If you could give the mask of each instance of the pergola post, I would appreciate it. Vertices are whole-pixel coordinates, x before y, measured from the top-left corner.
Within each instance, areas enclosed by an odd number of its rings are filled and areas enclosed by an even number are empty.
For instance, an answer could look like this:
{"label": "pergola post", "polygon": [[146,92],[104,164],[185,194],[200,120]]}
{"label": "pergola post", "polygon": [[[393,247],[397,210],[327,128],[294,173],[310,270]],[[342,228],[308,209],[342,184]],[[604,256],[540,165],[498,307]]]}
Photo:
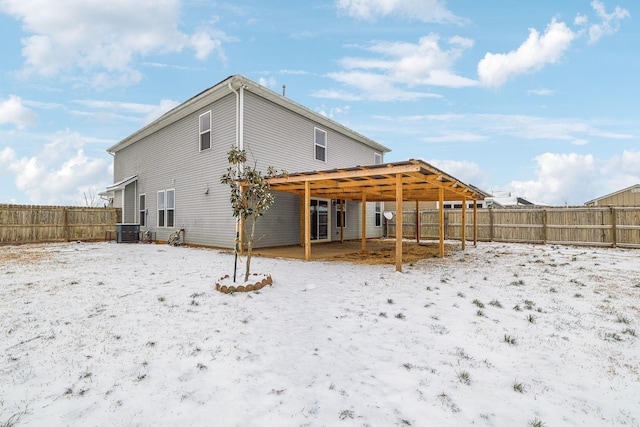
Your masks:
{"label": "pergola post", "polygon": [[361,250],[363,253],[366,252],[366,194],[362,192],[361,203]]}
{"label": "pergola post", "polygon": [[396,176],[396,246],[396,271],[401,272],[402,270],[402,258],[403,222],[403,215],[402,210],[403,200],[402,173],[397,173]]}
{"label": "pergola post", "polygon": [[345,218],[344,211],[344,199],[340,199],[340,213],[339,211],[340,219],[340,240],[342,244],[344,241],[344,222]]}
{"label": "pergola post", "polygon": [[441,258],[444,258],[445,251],[444,248],[444,207],[444,191],[443,187],[439,187],[439,253]]}
{"label": "pergola post", "polygon": [[310,181],[305,181],[304,185],[305,191],[304,197],[305,203],[304,226],[304,237],[305,259],[307,261],[309,261],[311,257],[311,250],[310,227],[311,223],[310,218],[310,200],[311,202],[310,193]]}
{"label": "pergola post", "polygon": [[420,226],[419,215],[420,217],[419,210],[419,202],[417,199],[415,202],[415,227],[416,243],[420,243]]}
{"label": "pergola post", "polygon": [[465,250],[466,240],[466,198],[463,197],[462,203],[461,220],[462,224],[461,233],[461,240],[462,244],[461,247],[463,251]]}

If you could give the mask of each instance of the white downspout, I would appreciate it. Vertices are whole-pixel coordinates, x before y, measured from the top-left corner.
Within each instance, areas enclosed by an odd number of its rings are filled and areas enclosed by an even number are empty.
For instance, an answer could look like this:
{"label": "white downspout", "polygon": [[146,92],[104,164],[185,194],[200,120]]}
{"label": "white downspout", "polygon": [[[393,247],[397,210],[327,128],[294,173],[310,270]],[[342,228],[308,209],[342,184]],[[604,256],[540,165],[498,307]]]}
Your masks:
{"label": "white downspout", "polygon": [[239,128],[240,116],[240,96],[237,90],[233,89],[232,82],[229,82],[228,86],[231,91],[236,95],[236,113],[235,140],[235,144],[236,148],[241,149],[239,144],[240,136],[239,132],[240,126]]}
{"label": "white downspout", "polygon": [[244,127],[244,91],[245,85],[241,85],[239,92],[239,109],[238,107],[239,121],[238,125],[239,133],[239,149],[242,150],[244,149],[244,131],[243,133]]}
{"label": "white downspout", "polygon": [[[243,90],[243,84],[240,88],[240,93],[233,88],[232,82],[229,82],[228,86],[231,91],[235,93],[236,97],[236,113],[235,146],[237,149],[242,150],[242,146],[243,144],[241,132],[242,126],[242,111],[241,106]],[[234,244],[234,255],[235,253],[234,270],[233,279],[235,284],[236,277],[237,261],[239,248],[241,248],[240,243],[240,217],[236,217],[236,234]],[[243,165],[236,164],[238,172],[240,172]]]}
{"label": "white downspout", "polygon": [[136,223],[137,221],[139,224],[139,215],[138,210],[139,212],[138,204],[139,202],[138,197],[137,178],[135,182],[134,193],[134,209],[132,223]]}
{"label": "white downspout", "polygon": [[122,215],[122,222],[125,223],[126,223],[125,218],[125,188],[124,188],[120,191],[122,191],[122,199],[121,203]]}

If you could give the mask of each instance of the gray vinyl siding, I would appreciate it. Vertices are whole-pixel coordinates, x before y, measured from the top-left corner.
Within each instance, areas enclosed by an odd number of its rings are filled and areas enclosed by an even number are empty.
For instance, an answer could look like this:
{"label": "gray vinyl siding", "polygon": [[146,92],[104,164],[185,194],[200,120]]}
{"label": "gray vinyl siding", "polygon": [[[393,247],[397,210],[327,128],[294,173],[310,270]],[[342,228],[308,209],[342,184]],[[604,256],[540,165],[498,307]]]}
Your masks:
{"label": "gray vinyl siding", "polygon": [[[289,173],[311,171],[344,167],[352,167],[356,165],[372,165],[374,161],[373,157],[374,149],[322,126],[311,120],[272,103],[249,92],[245,92],[244,107],[244,147],[247,151],[250,160],[258,159],[258,166],[266,168],[269,164],[279,169],[286,169]],[[314,151],[314,127],[327,131],[327,141],[326,162],[315,160]]]}
{"label": "gray vinyl siding", "polygon": [[[293,245],[300,243],[300,222],[299,218],[300,202],[300,198],[296,195],[288,193],[274,192],[275,200],[274,204],[256,224],[256,231],[255,235],[256,241],[255,247],[267,247]],[[250,234],[250,222],[247,221],[246,227],[246,232]]]}
{"label": "gray vinyl siding", "polygon": [[[235,236],[235,219],[232,214],[228,199],[229,188],[220,184],[220,178],[227,169],[227,153],[235,140],[235,95],[230,94],[217,102],[117,152],[114,163],[114,181],[138,174],[138,194],[146,192],[149,211],[146,228],[156,231],[157,240],[166,240],[173,231],[180,228],[185,228],[185,242],[194,244],[223,247],[232,247]],[[157,191],[175,189],[175,228],[157,227]],[[212,109],[212,149],[199,151],[199,115]],[[209,194],[204,193],[209,187]]]}
{"label": "gray vinyl siding", "polygon": [[[347,240],[359,239],[361,236],[361,202],[346,201],[346,226],[344,229],[344,239]],[[382,237],[383,231],[382,227],[375,227],[375,202],[366,202],[367,213],[366,224],[366,234],[368,238],[375,238]],[[337,217],[340,209],[338,204],[332,207],[333,222],[332,227],[333,232],[331,240],[339,240],[340,236],[340,229],[337,225]]]}
{"label": "gray vinyl siding", "polygon": [[[376,150],[273,103],[249,92],[245,92],[244,105],[244,147],[247,152],[249,164],[256,160],[258,168],[264,170],[269,166],[292,173],[373,164]],[[266,236],[257,243],[256,247],[300,244],[299,198],[295,196],[295,202],[285,205],[279,201],[257,222],[256,236]],[[344,239],[360,239],[361,231],[360,202],[349,202],[347,210],[347,227],[344,231]],[[326,162],[315,160],[314,131],[316,127],[327,132],[327,141]],[[331,240],[339,239],[339,230],[336,238],[336,223],[335,208],[331,207]],[[367,237],[379,237],[383,234],[381,229],[367,227]],[[374,221],[373,210],[369,208],[366,221],[370,224]],[[287,227],[281,228],[279,225],[284,217],[290,218]]]}
{"label": "gray vinyl siding", "polygon": [[375,222],[375,202],[367,202],[367,210],[368,214],[367,221],[367,237],[382,237],[384,229],[383,228],[384,219],[383,218],[383,209],[384,203],[381,202],[381,209],[380,213],[381,217],[381,226],[376,227]]}
{"label": "gray vinyl siding", "polygon": [[123,215],[122,219],[124,223],[133,223],[137,222],[136,219],[137,202],[136,197],[136,182],[128,184],[125,188],[124,193],[125,197]]}

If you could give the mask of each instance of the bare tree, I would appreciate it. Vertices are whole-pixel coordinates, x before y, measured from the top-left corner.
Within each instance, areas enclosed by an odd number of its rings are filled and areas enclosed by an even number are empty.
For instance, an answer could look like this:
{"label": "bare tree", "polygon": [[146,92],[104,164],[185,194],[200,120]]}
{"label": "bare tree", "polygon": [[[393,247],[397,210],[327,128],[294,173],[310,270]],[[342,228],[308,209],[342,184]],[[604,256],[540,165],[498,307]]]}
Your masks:
{"label": "bare tree", "polygon": [[84,200],[83,205],[83,207],[97,207],[100,202],[100,198],[97,193],[95,189],[96,188],[90,188],[86,191],[83,191]]}

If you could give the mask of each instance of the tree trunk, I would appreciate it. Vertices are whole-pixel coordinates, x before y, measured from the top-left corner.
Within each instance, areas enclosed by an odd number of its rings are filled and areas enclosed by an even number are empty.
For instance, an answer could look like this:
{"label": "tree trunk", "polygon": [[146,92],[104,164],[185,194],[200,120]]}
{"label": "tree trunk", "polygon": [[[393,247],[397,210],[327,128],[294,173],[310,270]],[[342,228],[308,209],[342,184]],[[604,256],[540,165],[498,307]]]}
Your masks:
{"label": "tree trunk", "polygon": [[255,230],[256,218],[255,216],[252,216],[252,221],[251,232],[248,240],[247,247],[247,253],[246,268],[245,277],[244,281],[247,282],[249,278],[250,271],[250,267],[252,252],[252,248],[254,240],[254,234]]}

